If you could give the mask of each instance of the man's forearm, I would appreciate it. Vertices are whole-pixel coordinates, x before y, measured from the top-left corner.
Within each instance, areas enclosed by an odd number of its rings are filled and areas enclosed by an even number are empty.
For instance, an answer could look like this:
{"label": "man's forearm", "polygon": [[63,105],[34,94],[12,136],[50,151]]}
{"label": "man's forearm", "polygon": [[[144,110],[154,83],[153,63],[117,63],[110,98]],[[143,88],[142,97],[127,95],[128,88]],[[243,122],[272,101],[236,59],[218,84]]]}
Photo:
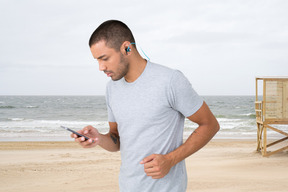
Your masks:
{"label": "man's forearm", "polygon": [[175,165],[189,156],[196,152],[207,144],[213,137],[217,132],[219,130],[219,126],[217,122],[213,127],[201,126],[203,127],[200,126],[191,134],[184,144],[183,144],[175,150],[168,154],[167,155],[168,158],[171,159],[173,167]]}
{"label": "man's forearm", "polygon": [[203,102],[203,104],[199,110],[194,114],[188,117],[187,118],[193,122],[197,123],[199,126],[189,137],[184,144],[183,144],[175,150],[168,154],[167,153],[167,157],[172,161],[173,166],[180,162],[200,149],[208,143],[218,131],[220,128],[219,124],[217,120],[214,116],[205,102]]}
{"label": "man's forearm", "polygon": [[192,134],[190,136],[185,143],[173,151],[165,155],[157,154],[153,154],[144,158],[140,163],[140,164],[144,164],[144,170],[147,176],[151,176],[154,179],[158,179],[162,178],[169,173],[170,169],[175,165],[186,158],[200,149],[209,142],[219,129],[219,126],[217,122],[215,128],[204,127],[206,126],[199,126],[197,130]]}
{"label": "man's forearm", "polygon": [[113,133],[110,132],[104,135],[101,134],[99,142],[99,145],[104,149],[108,151],[115,152],[120,150],[120,140],[119,136]]}
{"label": "man's forearm", "polygon": [[146,157],[139,163],[144,165],[144,170],[147,176],[151,176],[154,179],[158,179],[162,178],[169,173],[170,169],[175,165],[194,153],[200,149],[208,143],[219,130],[219,126],[218,122],[214,116],[205,102],[203,104],[199,110],[194,114],[188,117],[187,118],[193,122],[197,123],[199,126],[189,137],[186,142],[173,151],[165,155],[159,154],[153,154]]}

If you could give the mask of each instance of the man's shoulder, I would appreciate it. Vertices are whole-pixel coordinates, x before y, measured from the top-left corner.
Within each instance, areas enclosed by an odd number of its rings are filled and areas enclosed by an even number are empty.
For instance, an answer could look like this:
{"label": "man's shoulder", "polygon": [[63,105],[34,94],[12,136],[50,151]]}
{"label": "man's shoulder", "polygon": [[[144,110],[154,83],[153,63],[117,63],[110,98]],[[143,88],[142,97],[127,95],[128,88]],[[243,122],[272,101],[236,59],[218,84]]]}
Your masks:
{"label": "man's shoulder", "polygon": [[155,76],[160,77],[158,78],[171,79],[174,75],[175,73],[180,72],[176,69],[170,68],[170,67],[155,63],[150,63],[150,70],[151,68],[150,72]]}
{"label": "man's shoulder", "polygon": [[171,68],[170,67],[155,63],[150,62],[151,68],[153,71],[160,71],[166,73],[172,73],[176,70]]}
{"label": "man's shoulder", "polygon": [[174,79],[184,75],[182,72],[176,69],[171,68],[160,64],[152,63],[151,64],[151,73],[158,77],[158,78],[165,79],[170,81]]}

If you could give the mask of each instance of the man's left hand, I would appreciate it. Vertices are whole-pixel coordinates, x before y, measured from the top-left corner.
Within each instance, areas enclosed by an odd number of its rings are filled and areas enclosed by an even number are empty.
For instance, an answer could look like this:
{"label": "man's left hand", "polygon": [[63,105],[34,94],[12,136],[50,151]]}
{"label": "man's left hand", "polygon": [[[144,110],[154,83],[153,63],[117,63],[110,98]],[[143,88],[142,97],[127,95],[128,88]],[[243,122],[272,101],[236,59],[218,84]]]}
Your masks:
{"label": "man's left hand", "polygon": [[140,164],[144,164],[144,170],[147,176],[150,176],[154,179],[158,179],[162,178],[169,173],[170,170],[173,165],[172,160],[166,155],[157,154],[153,154],[143,159],[140,163]]}

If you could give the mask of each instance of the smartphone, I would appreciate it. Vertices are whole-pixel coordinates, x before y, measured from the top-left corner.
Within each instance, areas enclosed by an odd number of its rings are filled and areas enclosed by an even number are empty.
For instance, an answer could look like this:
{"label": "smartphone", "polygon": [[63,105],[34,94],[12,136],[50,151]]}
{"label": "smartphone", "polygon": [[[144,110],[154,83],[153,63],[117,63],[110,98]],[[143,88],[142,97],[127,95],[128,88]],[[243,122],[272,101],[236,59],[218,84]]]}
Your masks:
{"label": "smartphone", "polygon": [[[84,137],[85,139],[85,141],[90,139],[90,138],[79,133],[75,131],[64,126],[61,126],[61,128],[63,128],[75,134],[79,137]],[[93,142],[94,142],[94,141],[93,140]]]}

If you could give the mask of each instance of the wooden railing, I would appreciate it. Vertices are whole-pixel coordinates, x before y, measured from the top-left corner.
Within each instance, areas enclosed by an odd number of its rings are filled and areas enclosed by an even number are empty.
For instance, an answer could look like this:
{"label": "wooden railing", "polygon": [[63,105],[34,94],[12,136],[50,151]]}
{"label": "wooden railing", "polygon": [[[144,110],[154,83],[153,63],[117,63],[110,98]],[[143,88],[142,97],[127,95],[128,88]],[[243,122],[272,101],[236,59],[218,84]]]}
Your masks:
{"label": "wooden railing", "polygon": [[259,123],[264,121],[263,114],[263,101],[255,101],[255,107],[256,117],[256,121],[259,122]]}

